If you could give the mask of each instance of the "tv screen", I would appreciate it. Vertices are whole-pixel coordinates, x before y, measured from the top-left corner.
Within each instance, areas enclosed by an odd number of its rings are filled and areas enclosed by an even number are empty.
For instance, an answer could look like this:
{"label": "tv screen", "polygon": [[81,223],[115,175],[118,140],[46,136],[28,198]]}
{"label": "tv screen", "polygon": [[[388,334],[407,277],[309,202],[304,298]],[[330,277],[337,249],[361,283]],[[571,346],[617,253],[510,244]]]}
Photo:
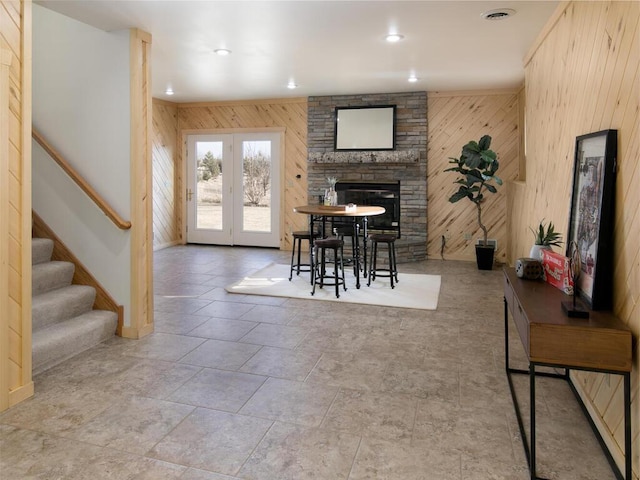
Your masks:
{"label": "tv screen", "polygon": [[335,107],[335,150],[395,150],[395,105],[389,106],[345,107]]}

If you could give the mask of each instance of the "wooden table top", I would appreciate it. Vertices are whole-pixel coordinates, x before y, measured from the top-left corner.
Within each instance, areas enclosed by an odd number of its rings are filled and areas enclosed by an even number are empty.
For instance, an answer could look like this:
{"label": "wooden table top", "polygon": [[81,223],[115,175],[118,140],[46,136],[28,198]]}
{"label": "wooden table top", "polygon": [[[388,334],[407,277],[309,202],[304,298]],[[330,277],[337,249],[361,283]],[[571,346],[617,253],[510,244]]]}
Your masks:
{"label": "wooden table top", "polygon": [[354,210],[346,211],[344,205],[333,206],[317,205],[305,205],[295,207],[293,212],[311,215],[341,217],[359,217],[380,215],[385,213],[385,208],[380,206],[357,206]]}

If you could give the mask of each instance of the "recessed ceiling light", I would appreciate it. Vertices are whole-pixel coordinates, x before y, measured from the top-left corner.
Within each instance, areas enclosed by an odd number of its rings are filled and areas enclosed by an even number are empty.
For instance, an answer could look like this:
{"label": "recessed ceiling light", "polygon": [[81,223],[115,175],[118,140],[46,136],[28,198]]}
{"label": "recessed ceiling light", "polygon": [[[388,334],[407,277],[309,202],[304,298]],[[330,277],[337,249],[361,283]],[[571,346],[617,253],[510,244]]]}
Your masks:
{"label": "recessed ceiling light", "polygon": [[294,89],[298,87],[298,86],[295,82],[291,81],[287,84],[287,88],[290,89]]}
{"label": "recessed ceiling light", "polygon": [[394,33],[395,34],[390,34],[385,36],[385,40],[390,43],[396,43],[403,39],[405,37],[404,36],[400,34]]}
{"label": "recessed ceiling light", "polygon": [[418,80],[418,78],[414,75],[410,75],[408,79],[408,82],[413,83],[417,82]]}
{"label": "recessed ceiling light", "polygon": [[174,92],[172,88],[170,87],[169,87],[165,90],[165,94],[170,96],[175,94],[174,93]]}
{"label": "recessed ceiling light", "polygon": [[218,49],[214,50],[214,53],[220,56],[226,56],[232,53],[231,52],[231,51],[227,49],[221,48],[222,49]]}
{"label": "recessed ceiling light", "polygon": [[481,17],[487,20],[500,20],[508,17],[514,15],[516,11],[512,9],[504,8],[506,9],[496,9],[487,11],[482,13]]}

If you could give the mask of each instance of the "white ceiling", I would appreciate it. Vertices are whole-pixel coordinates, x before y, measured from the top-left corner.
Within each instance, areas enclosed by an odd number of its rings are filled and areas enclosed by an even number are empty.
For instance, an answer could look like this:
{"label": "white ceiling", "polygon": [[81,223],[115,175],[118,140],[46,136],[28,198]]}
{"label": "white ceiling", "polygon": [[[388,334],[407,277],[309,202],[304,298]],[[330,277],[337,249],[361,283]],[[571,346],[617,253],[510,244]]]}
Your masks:
{"label": "white ceiling", "polygon": [[[523,59],[557,6],[558,1],[303,1],[257,1],[41,0],[36,3],[106,31],[136,27],[152,34],[152,93],[154,97],[179,102],[213,101],[412,91],[440,91],[515,88],[524,80]],[[480,16],[484,11],[510,7],[516,14],[501,20],[487,21]],[[394,44],[385,43],[383,36],[392,31],[405,35],[404,41]],[[229,48],[233,54],[223,58],[212,53],[217,48]],[[415,84],[406,81],[411,73],[420,78]],[[294,81],[299,88],[291,90],[286,88],[288,81]],[[164,93],[169,85],[176,93],[170,97]]]}

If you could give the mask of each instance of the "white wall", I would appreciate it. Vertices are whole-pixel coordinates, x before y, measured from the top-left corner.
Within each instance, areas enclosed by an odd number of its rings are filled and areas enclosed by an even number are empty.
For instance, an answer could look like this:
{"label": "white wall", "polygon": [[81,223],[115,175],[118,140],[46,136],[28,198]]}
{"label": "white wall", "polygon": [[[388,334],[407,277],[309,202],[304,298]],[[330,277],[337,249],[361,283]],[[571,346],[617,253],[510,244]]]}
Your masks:
{"label": "white wall", "polygon": [[[33,125],[47,140],[125,220],[130,220],[130,99],[129,31],[105,32],[56,13],[38,5],[33,5]],[[119,304],[125,306],[125,325],[129,325],[130,295],[130,235],[128,231],[120,231],[48,158],[45,152],[33,143],[33,208],[57,234]]]}

